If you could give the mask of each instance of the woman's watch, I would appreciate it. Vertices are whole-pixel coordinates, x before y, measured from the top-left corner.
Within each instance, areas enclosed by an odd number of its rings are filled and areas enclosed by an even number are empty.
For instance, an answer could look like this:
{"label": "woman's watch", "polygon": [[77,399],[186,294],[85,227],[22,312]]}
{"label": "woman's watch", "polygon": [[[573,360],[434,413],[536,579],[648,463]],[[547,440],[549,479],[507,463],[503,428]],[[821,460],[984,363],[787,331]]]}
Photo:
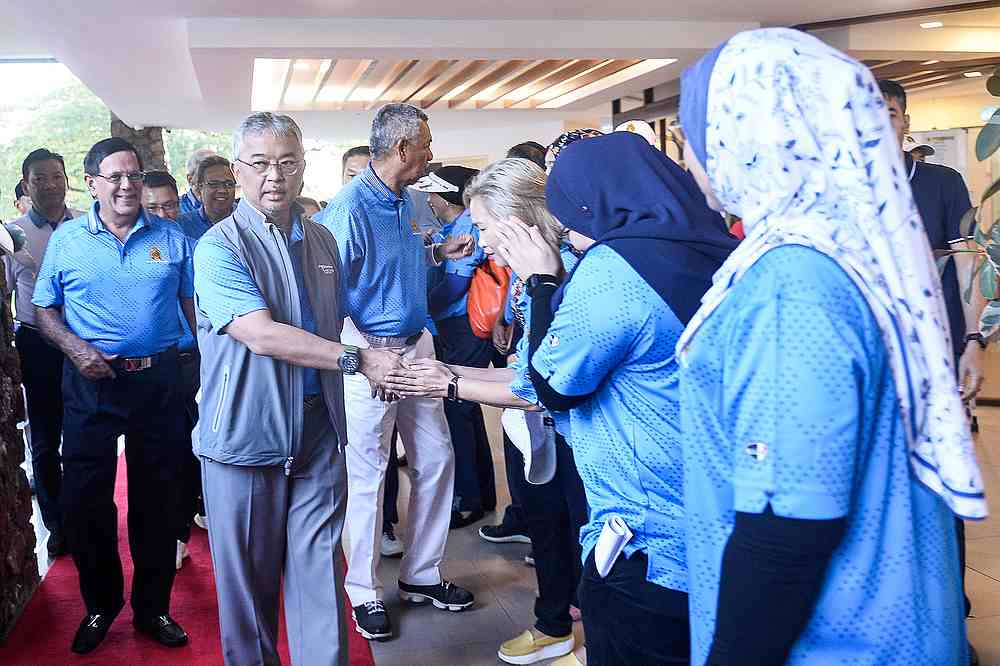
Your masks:
{"label": "woman's watch", "polygon": [[526,291],[529,296],[532,296],[536,288],[544,284],[549,284],[557,288],[560,284],[556,276],[545,274],[532,274],[526,281]]}
{"label": "woman's watch", "polygon": [[978,331],[967,335],[966,334],[965,341],[966,346],[970,341],[976,341],[979,345],[981,349],[985,350],[987,347],[987,342],[986,338],[982,334],[982,333]]}

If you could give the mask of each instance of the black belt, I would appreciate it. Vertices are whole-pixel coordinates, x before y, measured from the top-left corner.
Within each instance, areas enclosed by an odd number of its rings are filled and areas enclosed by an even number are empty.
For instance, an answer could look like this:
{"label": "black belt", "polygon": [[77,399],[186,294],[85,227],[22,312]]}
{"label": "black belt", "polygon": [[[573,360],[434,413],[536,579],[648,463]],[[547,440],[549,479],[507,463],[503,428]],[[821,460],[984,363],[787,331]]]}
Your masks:
{"label": "black belt", "polygon": [[126,372],[139,372],[151,368],[163,360],[166,356],[176,354],[176,348],[171,348],[162,352],[148,356],[140,357],[117,358],[108,362],[112,368]]}

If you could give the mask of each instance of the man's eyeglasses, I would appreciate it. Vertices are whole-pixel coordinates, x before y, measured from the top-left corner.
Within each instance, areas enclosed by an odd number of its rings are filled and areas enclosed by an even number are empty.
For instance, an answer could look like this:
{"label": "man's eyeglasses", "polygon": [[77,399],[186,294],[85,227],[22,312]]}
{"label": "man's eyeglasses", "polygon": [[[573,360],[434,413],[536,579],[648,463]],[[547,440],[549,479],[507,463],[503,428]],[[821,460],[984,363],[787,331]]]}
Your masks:
{"label": "man's eyeglasses", "polygon": [[143,181],[146,173],[140,171],[139,171],[125,173],[117,172],[107,175],[101,174],[94,174],[94,177],[99,177],[113,184],[118,185],[125,179],[132,183],[138,183]]}
{"label": "man's eyeglasses", "polygon": [[261,160],[257,160],[253,162],[247,162],[237,158],[235,161],[251,167],[255,172],[262,175],[268,172],[272,166],[277,168],[280,173],[285,176],[295,175],[304,165],[304,161],[296,160],[283,160],[279,162],[273,162]]}
{"label": "man's eyeglasses", "polygon": [[154,214],[160,214],[160,212],[167,213],[173,212],[179,210],[179,202],[174,201],[158,204],[150,204],[145,206],[147,211]]}
{"label": "man's eyeglasses", "polygon": [[209,181],[202,181],[201,185],[208,188],[216,190],[235,190],[236,186],[236,182],[231,180],[224,181],[213,180]]}

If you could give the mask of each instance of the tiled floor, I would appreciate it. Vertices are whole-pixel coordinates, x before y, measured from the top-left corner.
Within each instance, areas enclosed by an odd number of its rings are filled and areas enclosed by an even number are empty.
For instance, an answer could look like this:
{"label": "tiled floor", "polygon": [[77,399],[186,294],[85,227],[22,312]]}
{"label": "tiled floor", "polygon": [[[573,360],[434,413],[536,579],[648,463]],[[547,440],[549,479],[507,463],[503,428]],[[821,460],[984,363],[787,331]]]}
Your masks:
{"label": "tiled floor", "polygon": [[[451,532],[444,567],[445,576],[476,592],[477,604],[469,611],[453,614],[426,607],[413,608],[401,606],[394,591],[399,560],[384,560],[379,572],[386,587],[386,600],[397,630],[397,637],[385,643],[372,643],[377,663],[381,666],[474,666],[497,664],[496,651],[500,643],[531,625],[536,584],[533,569],[524,565],[523,558],[528,546],[490,544],[479,538],[474,526]],[[990,499],[992,517],[980,523],[969,523],[967,527],[967,589],[973,603],[973,616],[968,623],[970,639],[978,649],[983,666],[1000,666],[1000,408],[979,408],[980,430],[978,452]],[[498,507],[503,508],[509,501],[505,480],[501,444],[492,441],[498,489]],[[410,487],[405,474],[401,478],[400,508],[405,525],[405,501]],[[498,413],[488,409],[488,427],[492,435],[499,433]],[[38,532],[40,562],[44,562],[44,526]],[[481,525],[497,521],[496,517],[488,515]],[[37,503],[34,521],[38,526]]]}

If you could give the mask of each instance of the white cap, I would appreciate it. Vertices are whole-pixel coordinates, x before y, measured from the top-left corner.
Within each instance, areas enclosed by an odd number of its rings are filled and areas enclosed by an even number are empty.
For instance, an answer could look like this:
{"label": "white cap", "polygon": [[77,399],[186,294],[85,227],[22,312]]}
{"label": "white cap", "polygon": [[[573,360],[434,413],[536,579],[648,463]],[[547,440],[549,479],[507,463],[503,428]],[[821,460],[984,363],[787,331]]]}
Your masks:
{"label": "white cap", "polygon": [[639,135],[646,139],[652,146],[656,147],[657,143],[657,138],[654,131],[648,122],[640,120],[633,120],[622,123],[614,129],[615,133],[621,131],[634,133]]}
{"label": "white cap", "polygon": [[910,152],[919,149],[926,155],[935,155],[935,149],[931,146],[929,144],[917,142],[912,136],[905,136],[903,143],[903,148],[904,152]]}

